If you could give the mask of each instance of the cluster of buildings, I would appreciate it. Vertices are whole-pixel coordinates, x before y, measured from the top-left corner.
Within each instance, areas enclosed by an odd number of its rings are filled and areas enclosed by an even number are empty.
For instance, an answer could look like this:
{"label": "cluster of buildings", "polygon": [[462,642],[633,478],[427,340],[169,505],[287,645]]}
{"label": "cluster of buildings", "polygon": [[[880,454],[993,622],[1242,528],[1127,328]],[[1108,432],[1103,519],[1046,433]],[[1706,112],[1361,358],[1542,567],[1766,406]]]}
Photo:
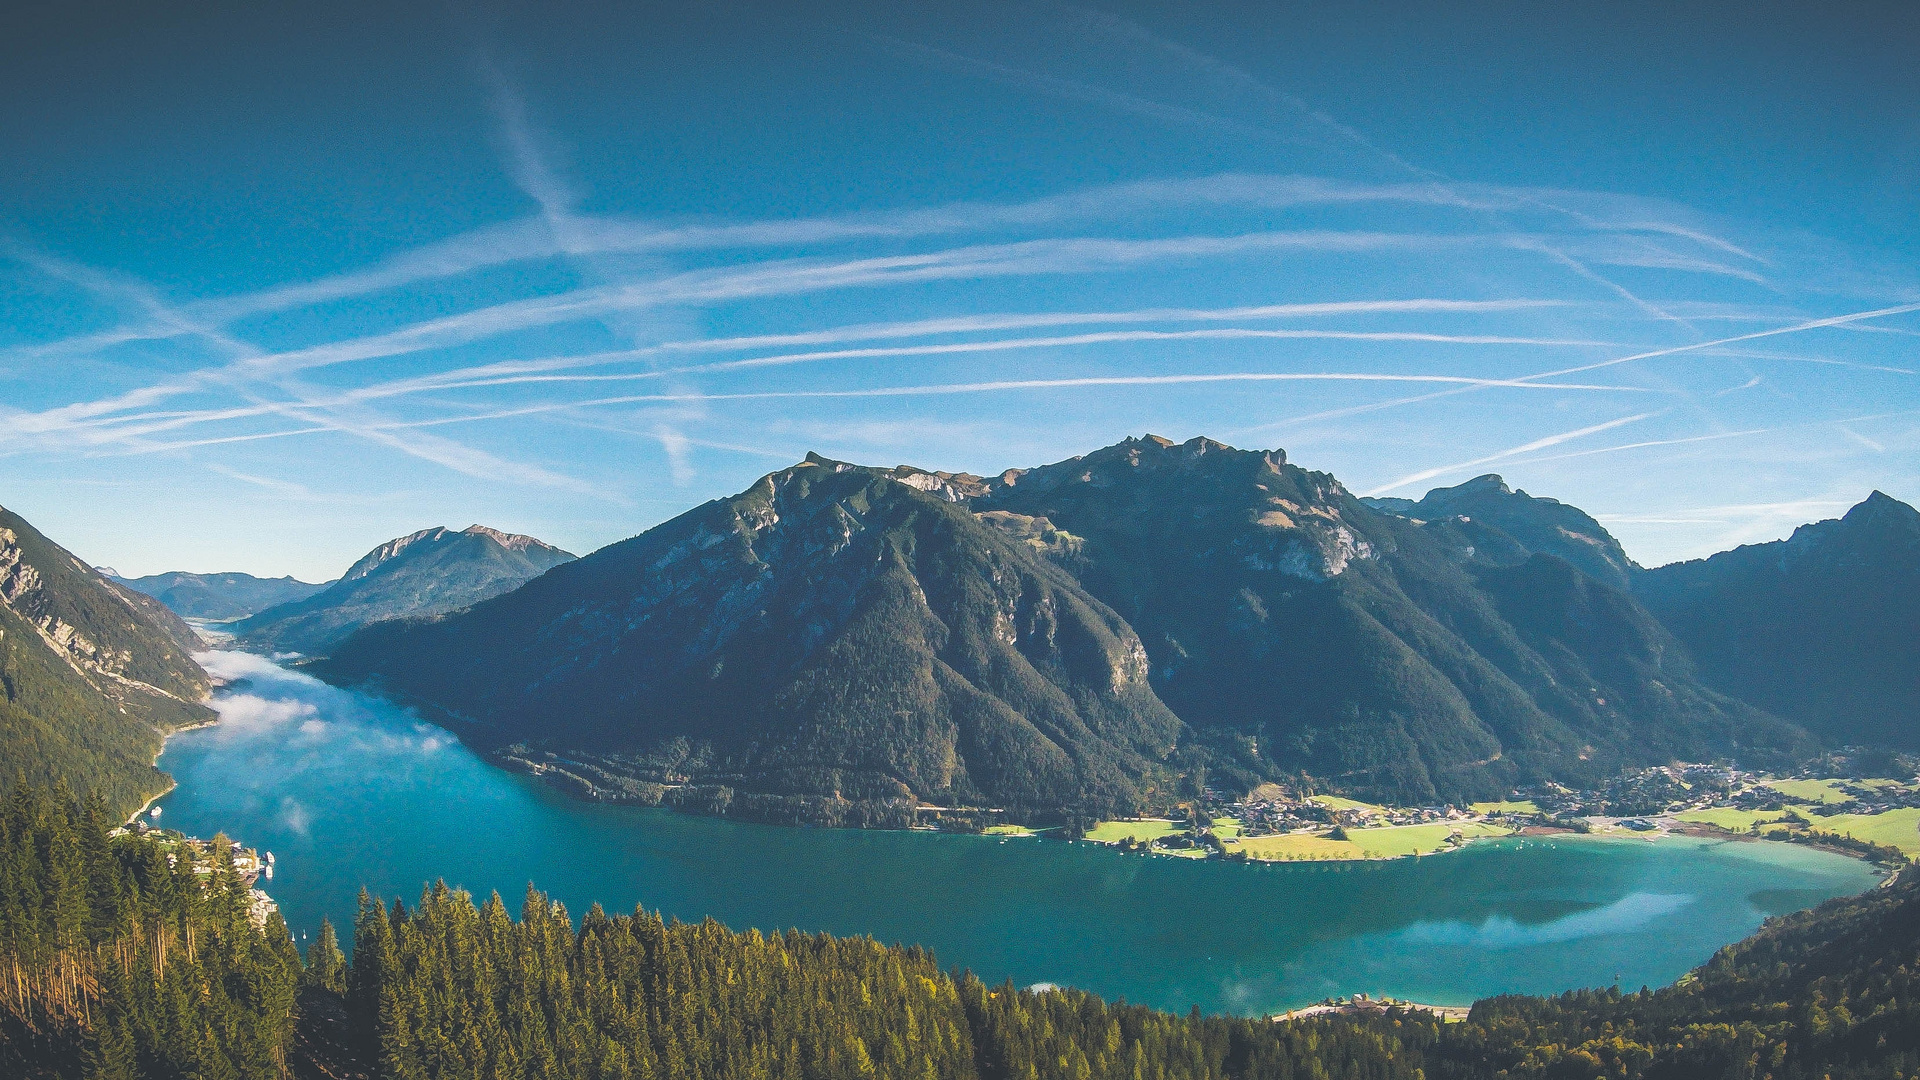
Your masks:
{"label": "cluster of buildings", "polygon": [[194,874],[210,878],[214,872],[218,844],[228,844],[232,864],[248,891],[249,918],[257,928],[264,929],[272,914],[278,911],[277,902],[255,884],[263,878],[271,880],[276,859],[272,852],[262,852],[222,837],[209,840],[188,836],[176,830],[162,829],[136,817],[131,823],[112,831],[113,836],[133,835],[157,843],[168,851],[168,867],[177,867],[182,856],[188,859]]}

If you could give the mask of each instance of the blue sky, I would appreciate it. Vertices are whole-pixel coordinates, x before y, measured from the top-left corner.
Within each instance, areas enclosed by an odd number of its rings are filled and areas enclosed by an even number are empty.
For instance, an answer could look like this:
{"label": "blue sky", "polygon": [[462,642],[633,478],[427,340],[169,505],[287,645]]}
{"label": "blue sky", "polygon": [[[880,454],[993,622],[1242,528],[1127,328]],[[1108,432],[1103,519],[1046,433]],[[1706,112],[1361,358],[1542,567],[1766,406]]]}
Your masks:
{"label": "blue sky", "polygon": [[378,541],[435,524],[489,523],[584,552],[630,535],[813,451],[848,460],[986,472],[1053,461],[1144,432],[1277,448],[1361,492],[1407,496],[1486,472],[1592,511],[1649,565],[1779,536],[1880,490],[1920,500],[1920,10],[1910,5],[1137,4],[949,4],[909,13],[884,5],[637,7],[162,5],[21,6],[0,33],[0,499],[87,559],[135,574],[181,568],[329,578]]}

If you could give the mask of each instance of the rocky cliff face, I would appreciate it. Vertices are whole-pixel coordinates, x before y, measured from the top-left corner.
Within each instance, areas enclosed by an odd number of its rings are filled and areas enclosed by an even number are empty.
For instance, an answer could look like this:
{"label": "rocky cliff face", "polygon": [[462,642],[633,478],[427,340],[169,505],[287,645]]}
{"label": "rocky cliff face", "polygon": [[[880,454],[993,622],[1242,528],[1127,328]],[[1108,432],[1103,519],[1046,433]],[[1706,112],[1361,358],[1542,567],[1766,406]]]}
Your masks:
{"label": "rocky cliff face", "polygon": [[748,795],[822,802],[922,800],[980,806],[1127,811],[1160,782],[1182,726],[1148,688],[1146,650],[1124,622],[1036,552],[976,518],[960,504],[972,480],[906,469],[876,470],[811,457],[730,499],[719,500],[455,616],[369,628],[343,645],[325,668],[334,677],[367,680],[470,721],[473,737],[530,751],[563,751],[647,783],[722,785]]}
{"label": "rocky cliff face", "polygon": [[183,643],[198,643],[190,628],[175,617],[158,615],[152,608],[49,541],[16,516],[0,508],[0,602],[30,628],[44,646],[119,706],[164,722],[182,705],[196,705],[208,696],[211,682],[189,655]]}
{"label": "rocky cliff face", "polygon": [[168,626],[156,621],[153,602],[116,586],[16,516],[0,508],[0,692],[0,759],[9,767],[0,787],[11,787],[16,770],[41,783],[63,778],[79,791],[97,793],[123,813],[166,786],[165,776],[151,766],[163,732],[212,717],[205,704],[211,681],[188,654],[193,632],[173,617]]}

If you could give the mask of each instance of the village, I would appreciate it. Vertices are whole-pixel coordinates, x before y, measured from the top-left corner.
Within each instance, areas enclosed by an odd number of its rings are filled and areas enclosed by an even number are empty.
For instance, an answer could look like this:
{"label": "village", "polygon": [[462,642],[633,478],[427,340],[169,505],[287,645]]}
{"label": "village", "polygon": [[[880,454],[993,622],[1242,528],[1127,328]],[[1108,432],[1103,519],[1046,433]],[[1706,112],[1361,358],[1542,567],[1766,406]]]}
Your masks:
{"label": "village", "polygon": [[152,823],[161,815],[162,809],[156,806],[136,815],[127,824],[111,831],[110,837],[135,836],[157,844],[169,852],[167,858],[169,867],[177,867],[182,856],[189,860],[194,874],[210,879],[224,851],[231,857],[232,866],[248,891],[248,916],[256,928],[264,929],[279,907],[269,894],[256,886],[260,880],[272,880],[276,859],[272,851],[262,852],[219,834],[210,840],[188,836],[177,830],[162,828]]}
{"label": "village", "polygon": [[[1585,792],[1552,783],[1510,792],[1505,799],[1459,805],[1387,806],[1268,783],[1235,800],[1213,793],[1184,807],[1185,816],[1103,821],[1084,831],[1085,839],[1144,854],[1280,862],[1344,861],[1426,856],[1459,849],[1478,839],[1512,836],[1632,836],[1652,841],[1667,836],[1786,841],[1824,847],[1892,868],[1920,855],[1920,781],[1819,775],[1777,776],[1709,763],[1680,763],[1625,772]],[[1847,764],[1844,760],[1818,763],[1829,767]]]}

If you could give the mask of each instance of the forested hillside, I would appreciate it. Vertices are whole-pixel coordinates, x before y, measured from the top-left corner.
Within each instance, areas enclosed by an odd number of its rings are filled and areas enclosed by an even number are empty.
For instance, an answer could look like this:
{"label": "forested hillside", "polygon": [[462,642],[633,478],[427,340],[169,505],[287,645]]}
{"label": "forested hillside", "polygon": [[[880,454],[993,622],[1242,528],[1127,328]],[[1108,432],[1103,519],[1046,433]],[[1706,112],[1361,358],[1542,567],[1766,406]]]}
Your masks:
{"label": "forested hillside", "polygon": [[96,798],[77,805],[68,791],[28,788],[16,789],[0,808],[0,1075],[23,1080],[50,1078],[189,1080],[248,1080],[283,1076],[294,1027],[294,999],[301,961],[277,913],[257,925],[250,914],[248,890],[233,867],[230,849],[216,843],[211,861],[197,864],[182,848],[151,839],[108,837],[117,818]]}
{"label": "forested hillside", "polygon": [[1052,1080],[1162,1078],[1396,1080],[1896,1080],[1920,1071],[1920,875],[1910,869],[1889,886],[1774,921],[1667,990],[1487,999],[1457,1024],[1406,1011],[1283,1022],[1164,1013],[1071,991],[991,987],[964,973],[948,974],[922,949],[793,932],[768,934],[591,910],[577,926],[560,906],[530,888],[516,921],[496,895],[481,905],[442,884],[428,889],[412,909],[363,897],[349,967],[323,932],[304,973],[279,916],[249,920],[244,887],[219,846],[205,874],[150,839],[108,836],[113,819],[96,801],[80,806],[66,792],[20,789],[0,809],[0,1075],[27,1078],[244,1078],[363,1075],[390,1080],[529,1076],[559,1080],[858,1077]]}
{"label": "forested hillside", "polygon": [[156,602],[115,585],[16,516],[0,508],[0,766],[0,793],[10,789],[20,775],[44,785],[63,780],[84,794],[98,794],[115,814],[124,816],[167,787],[167,778],[152,765],[165,732],[212,717],[205,704],[211,680],[189,655],[193,632]]}

